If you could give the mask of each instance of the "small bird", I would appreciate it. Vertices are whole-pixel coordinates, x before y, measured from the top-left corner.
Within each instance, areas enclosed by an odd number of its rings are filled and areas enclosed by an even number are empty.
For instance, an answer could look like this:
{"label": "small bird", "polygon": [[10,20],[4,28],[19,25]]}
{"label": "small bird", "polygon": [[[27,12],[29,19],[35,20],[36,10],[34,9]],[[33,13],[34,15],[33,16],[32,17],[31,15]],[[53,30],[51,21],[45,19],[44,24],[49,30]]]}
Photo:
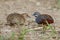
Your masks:
{"label": "small bird", "polygon": [[12,13],[8,15],[6,19],[7,20],[7,24],[11,25],[9,26],[14,26],[16,24],[23,25],[25,23],[26,19],[25,18],[26,16],[29,17],[27,13],[21,13],[23,14],[16,13]]}
{"label": "small bird", "polygon": [[[41,14],[38,12],[34,12],[33,16],[37,17],[36,18],[35,20],[38,25],[42,24],[46,26],[49,26],[47,25],[50,24],[54,23],[54,20],[50,15],[46,14]],[[43,28],[45,28],[44,26]],[[47,23],[48,23],[48,24],[47,24]]]}

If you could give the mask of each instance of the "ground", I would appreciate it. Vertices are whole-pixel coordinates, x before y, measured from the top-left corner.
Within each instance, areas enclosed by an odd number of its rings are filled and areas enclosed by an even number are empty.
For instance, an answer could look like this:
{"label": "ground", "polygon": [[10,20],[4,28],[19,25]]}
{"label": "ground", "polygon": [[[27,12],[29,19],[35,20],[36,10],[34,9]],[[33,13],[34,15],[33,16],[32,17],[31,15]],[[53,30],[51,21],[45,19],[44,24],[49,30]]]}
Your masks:
{"label": "ground", "polygon": [[[28,13],[32,18],[28,20],[31,20],[35,18],[31,15],[36,11],[37,11],[41,13],[42,14],[47,14],[51,15],[54,19],[54,24],[53,22],[52,26],[56,27],[57,30],[59,30],[60,26],[60,10],[58,5],[60,4],[57,5],[57,0],[0,0],[0,31],[3,32],[1,33],[5,35],[5,33],[6,32],[9,32],[7,33],[6,34],[7,35],[8,34],[9,36],[11,32],[11,30],[16,31],[18,31],[18,29],[8,27],[4,25],[6,22],[6,17],[11,13],[12,13],[16,12],[21,14],[24,13]],[[41,37],[39,35],[39,31],[36,31],[38,32],[35,36],[34,34],[35,32],[30,34],[33,35],[31,40],[40,40],[42,38],[38,38]],[[33,24],[29,25],[29,27],[33,27],[30,25],[35,25],[32,23]],[[26,39],[29,40],[31,39]],[[35,38],[36,38],[37,39],[35,39]],[[44,39],[42,39],[42,40],[43,40]],[[48,40],[48,39],[47,38],[47,40]],[[50,38],[50,40],[51,40],[51,39]],[[57,39],[56,38],[56,40],[57,40]]]}

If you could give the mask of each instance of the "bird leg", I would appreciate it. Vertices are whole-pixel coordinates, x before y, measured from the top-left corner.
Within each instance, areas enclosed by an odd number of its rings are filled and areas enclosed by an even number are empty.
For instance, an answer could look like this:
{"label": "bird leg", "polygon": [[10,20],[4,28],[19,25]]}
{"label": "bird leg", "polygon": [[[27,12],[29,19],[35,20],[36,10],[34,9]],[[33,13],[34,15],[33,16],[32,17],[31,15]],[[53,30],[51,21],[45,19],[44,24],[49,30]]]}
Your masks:
{"label": "bird leg", "polygon": [[43,32],[41,33],[45,33],[45,32],[47,29],[46,25],[43,25],[42,23],[43,30],[42,28]]}

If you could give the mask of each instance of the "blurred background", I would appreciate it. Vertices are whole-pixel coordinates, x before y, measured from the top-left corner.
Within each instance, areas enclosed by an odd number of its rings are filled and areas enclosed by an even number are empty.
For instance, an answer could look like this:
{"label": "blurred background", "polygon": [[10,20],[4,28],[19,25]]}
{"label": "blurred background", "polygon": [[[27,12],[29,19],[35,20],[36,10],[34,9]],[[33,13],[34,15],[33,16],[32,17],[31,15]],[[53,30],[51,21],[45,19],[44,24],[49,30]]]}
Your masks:
{"label": "blurred background", "polygon": [[[40,12],[41,14],[48,14],[52,16],[55,22],[54,22],[53,26],[55,26],[57,28],[57,30],[60,30],[60,0],[0,0],[0,24],[5,24],[6,23],[6,18],[10,13],[13,13],[16,12],[22,14],[22,13],[28,13],[32,17],[33,20],[33,16],[32,15],[36,11]],[[36,36],[35,38],[37,39],[32,39],[32,40],[40,40],[40,39],[38,39],[39,37],[37,37],[37,35],[35,35]],[[4,26],[4,29],[3,30],[5,29],[5,26],[3,25]],[[30,19],[29,20],[30,20]],[[11,31],[10,32],[11,32]],[[33,34],[34,35],[34,34]],[[34,37],[33,37],[34,38]]]}

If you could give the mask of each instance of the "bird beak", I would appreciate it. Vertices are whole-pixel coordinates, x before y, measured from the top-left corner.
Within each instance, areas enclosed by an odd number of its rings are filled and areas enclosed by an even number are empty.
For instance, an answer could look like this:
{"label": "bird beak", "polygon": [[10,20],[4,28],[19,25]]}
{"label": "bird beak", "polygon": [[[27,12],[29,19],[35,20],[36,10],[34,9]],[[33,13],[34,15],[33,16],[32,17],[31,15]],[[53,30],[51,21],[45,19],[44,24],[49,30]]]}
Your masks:
{"label": "bird beak", "polygon": [[27,16],[30,18],[31,18],[29,15]]}

